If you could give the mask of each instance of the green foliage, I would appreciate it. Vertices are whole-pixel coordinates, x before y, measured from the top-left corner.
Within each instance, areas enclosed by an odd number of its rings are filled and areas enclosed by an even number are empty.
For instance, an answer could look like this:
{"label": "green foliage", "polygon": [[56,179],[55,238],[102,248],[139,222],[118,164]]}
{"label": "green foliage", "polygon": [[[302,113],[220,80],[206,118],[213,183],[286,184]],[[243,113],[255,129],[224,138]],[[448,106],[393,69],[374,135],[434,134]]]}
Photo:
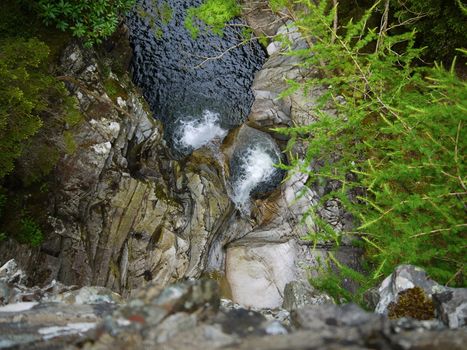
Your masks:
{"label": "green foliage", "polygon": [[[49,50],[47,45],[36,38],[5,38],[0,41],[0,164],[0,180],[13,171],[15,163],[19,163],[18,174],[23,181],[27,185],[38,180],[49,173],[58,159],[60,150],[60,141],[53,141],[62,135],[57,133],[66,123],[70,128],[76,125],[83,119],[76,107],[76,101],[68,95],[63,83],[59,82],[48,72],[47,61]],[[45,128],[41,129],[44,124]]]}
{"label": "green foliage", "polygon": [[76,105],[74,99],[70,98],[68,98],[66,102],[68,102],[68,106],[65,106],[66,112],[63,117],[64,121],[69,127],[73,127],[79,124],[83,121],[83,117]]}
{"label": "green foliage", "polygon": [[288,7],[292,4],[291,3],[289,0],[269,0],[269,5],[272,10],[272,11],[276,12]]}
{"label": "green foliage", "polygon": [[163,0],[152,0],[152,10],[153,14],[146,11],[143,7],[141,3],[136,6],[136,11],[140,17],[144,19],[148,19],[148,23],[153,32],[156,39],[161,40],[163,36],[163,26],[167,26],[173,17],[173,11],[170,5],[167,1]]}
{"label": "green foliage", "polygon": [[[2,218],[4,210],[6,204],[7,198],[5,194],[0,192],[0,219]],[[0,186],[0,191],[4,190],[1,187]]]}
{"label": "green foliage", "polygon": [[[0,220],[1,220],[3,213],[6,202],[6,196],[2,193],[0,193]],[[6,234],[0,231],[0,242],[6,239]],[[2,190],[1,186],[0,188],[0,192]]]}
{"label": "green foliage", "polygon": [[[47,196],[36,189],[45,184],[47,177],[62,154],[71,152],[76,146],[68,133],[83,120],[81,114],[77,107],[77,101],[69,95],[64,85],[53,76],[52,68],[68,37],[48,28],[44,27],[27,5],[28,1],[15,1],[7,0],[1,3],[0,28],[5,23],[14,27],[0,31],[0,203],[0,240],[10,237],[22,242],[37,246],[42,240],[42,234],[38,223],[45,223],[44,202]],[[27,20],[32,26],[22,26]],[[45,38],[46,42],[35,37]],[[65,128],[70,131],[64,133]]]}
{"label": "green foliage", "polygon": [[[0,225],[6,232],[0,231],[0,242],[9,236],[15,238],[19,243],[28,244],[34,247],[38,246],[43,242],[44,238],[40,225],[29,215],[28,215],[24,209],[18,209],[17,204],[19,203],[17,198],[9,198],[4,193],[0,193],[0,224],[9,223],[6,225]],[[4,220],[5,216],[9,216],[12,215],[11,220]],[[3,191],[3,190],[0,186],[0,190]]]}
{"label": "green foliage", "polygon": [[173,17],[173,11],[167,1],[162,1],[162,3],[154,6],[157,17],[160,18],[162,25],[166,25],[170,22]]}
{"label": "green foliage", "polygon": [[[311,48],[288,53],[302,57],[304,69],[314,68],[318,73],[300,82],[292,81],[286,95],[296,91],[307,93],[314,86],[328,86],[327,92],[319,99],[317,107],[309,112],[315,123],[278,130],[291,138],[288,150],[299,140],[308,145],[305,159],[298,159],[292,155],[291,164],[286,169],[305,173],[309,176],[308,187],[332,181],[339,181],[340,187],[323,197],[320,203],[310,209],[309,214],[322,228],[309,234],[309,240],[341,242],[344,233],[336,232],[319,220],[318,208],[329,199],[337,198],[347,211],[353,214],[357,228],[358,243],[365,251],[368,278],[331,260],[324,278],[315,282],[342,299],[362,301],[363,288],[355,297],[343,291],[343,280],[350,278],[366,288],[376,284],[399,264],[408,263],[423,267],[437,281],[455,286],[465,285],[466,261],[465,249],[466,229],[465,215],[466,177],[465,166],[467,102],[467,85],[454,74],[454,69],[448,70],[439,65],[432,68],[416,68],[413,63],[421,54],[421,50],[415,48],[415,36],[413,32],[392,32],[366,26],[378,3],[358,21],[350,22],[336,33],[332,27],[336,9],[331,9],[328,2],[293,1],[302,5],[303,11],[294,10],[295,24],[305,36],[314,38]],[[337,111],[337,116],[325,112],[331,104]]]}
{"label": "green foliage", "polygon": [[70,155],[75,153],[75,152],[77,149],[77,145],[74,139],[73,133],[70,131],[65,131],[63,135],[64,139],[65,148],[65,152]]}
{"label": "green foliage", "polygon": [[86,46],[101,43],[103,39],[109,36],[116,30],[119,20],[119,15],[131,9],[136,0],[97,0],[93,1],[71,0],[36,0],[39,11],[46,24],[54,24],[59,30],[64,31],[69,30],[75,36],[79,38],[83,38]]}
{"label": "green foliage", "polygon": [[43,242],[44,238],[42,231],[40,227],[34,220],[29,217],[26,217],[21,220],[21,224],[20,229],[18,233],[17,239],[20,243],[27,244],[31,245],[33,247],[37,247]]}
{"label": "green foliage", "polygon": [[[336,259],[332,253],[329,253],[329,257],[325,260],[318,259],[318,264],[316,270],[318,276],[310,279],[311,285],[319,290],[325,290],[337,303],[352,301],[363,304],[363,295],[366,290],[371,287],[371,283],[365,275],[350,268],[342,264]],[[358,291],[354,294],[345,287],[347,281],[358,282]]]}
{"label": "green foliage", "polygon": [[218,35],[223,35],[223,30],[227,22],[237,16],[240,15],[241,9],[235,0],[205,0],[201,6],[189,8],[185,20],[185,26],[195,39],[199,34],[201,29],[201,25],[204,24],[209,30]]}
{"label": "green foliage", "polygon": [[48,107],[44,97],[48,90],[53,88],[55,82],[53,78],[39,70],[41,63],[48,57],[48,46],[36,39],[8,39],[0,42],[0,153],[0,162],[2,166],[0,170],[0,179],[13,170],[14,162],[21,154],[25,141],[37,132],[42,125],[42,121],[38,115]]}

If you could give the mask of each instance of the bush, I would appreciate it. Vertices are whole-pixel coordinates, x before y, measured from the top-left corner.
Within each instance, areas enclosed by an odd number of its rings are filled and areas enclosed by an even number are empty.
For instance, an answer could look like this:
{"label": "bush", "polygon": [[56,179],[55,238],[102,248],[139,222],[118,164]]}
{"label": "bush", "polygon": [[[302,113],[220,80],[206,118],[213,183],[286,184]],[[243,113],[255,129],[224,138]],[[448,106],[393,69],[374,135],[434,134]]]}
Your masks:
{"label": "bush", "polygon": [[[46,44],[36,38],[0,38],[0,165],[0,180],[13,171],[18,160],[21,169],[20,176],[26,184],[32,183],[43,176],[48,174],[55,164],[60,150],[66,147],[59,145],[64,143],[61,133],[66,122],[70,127],[79,123],[82,118],[76,107],[75,99],[70,97],[62,82],[58,82],[48,71],[48,60],[49,50]],[[24,149],[32,149],[21,158]],[[40,131],[43,124],[47,127]]]}
{"label": "bush", "polygon": [[[2,193],[0,193],[0,222],[3,214],[4,208],[6,201],[6,196]],[[0,231],[0,242],[6,239],[6,234]],[[0,189],[1,190],[2,190],[1,186]]]}
{"label": "bush", "polygon": [[47,57],[49,53],[47,45],[36,39],[15,39],[0,40],[1,51],[0,58],[0,165],[0,180],[14,169],[14,162],[21,154],[25,141],[37,132],[43,124],[39,114],[48,107],[44,97],[48,90],[53,88],[55,81],[50,75],[43,74],[39,67]]}
{"label": "bush", "polygon": [[70,30],[75,37],[83,38],[86,46],[91,46],[102,42],[102,40],[110,35],[116,30],[119,20],[120,14],[130,10],[136,0],[99,0],[93,1],[71,0],[37,0],[38,9],[46,24],[55,24],[57,28],[63,31]]}
{"label": "bush", "polygon": [[[329,273],[321,284],[327,289],[332,289],[345,300],[354,299],[361,301],[362,293],[352,296],[342,292],[345,278],[353,279],[366,288],[378,283],[398,265],[405,263],[421,266],[437,281],[454,286],[465,286],[466,263],[465,246],[465,218],[466,178],[464,157],[467,140],[465,129],[467,102],[467,84],[456,76],[453,69],[447,70],[438,64],[432,68],[416,68],[413,63],[421,54],[421,50],[414,48],[415,36],[413,32],[393,33],[383,28],[368,28],[367,23],[375,8],[370,9],[358,22],[350,22],[336,34],[334,30],[335,9],[330,11],[328,1],[322,1],[317,5],[307,1],[300,1],[305,11],[293,10],[297,25],[306,37],[314,37],[311,48],[288,53],[301,56],[305,67],[313,67],[318,73],[302,82],[290,82],[291,87],[285,94],[319,85],[328,86],[328,91],[320,100],[317,108],[310,111],[316,123],[278,130],[292,138],[288,150],[300,138],[308,146],[305,159],[293,159],[290,166],[281,166],[287,170],[300,171],[309,175],[308,186],[339,180],[340,187],[323,197],[320,203],[312,208],[309,213],[322,226],[319,231],[310,233],[308,238],[314,241],[334,241],[339,245],[344,234],[336,232],[319,218],[319,207],[328,200],[336,198],[354,216],[357,232],[351,232],[360,239],[355,242],[364,248],[367,277],[332,260],[328,266]],[[324,112],[331,103],[339,113],[337,117]]]}

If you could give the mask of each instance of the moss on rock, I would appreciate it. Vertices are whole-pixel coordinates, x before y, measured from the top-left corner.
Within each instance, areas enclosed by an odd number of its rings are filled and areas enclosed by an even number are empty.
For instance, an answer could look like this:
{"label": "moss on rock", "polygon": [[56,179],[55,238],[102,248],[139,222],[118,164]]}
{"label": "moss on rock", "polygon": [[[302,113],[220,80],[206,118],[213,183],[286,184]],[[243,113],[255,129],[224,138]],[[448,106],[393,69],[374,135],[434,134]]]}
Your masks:
{"label": "moss on rock", "polygon": [[414,287],[400,292],[396,303],[391,303],[388,308],[389,313],[388,314],[389,318],[393,319],[405,317],[409,317],[420,320],[429,320],[435,318],[434,309],[434,305],[430,297],[428,297],[421,287]]}

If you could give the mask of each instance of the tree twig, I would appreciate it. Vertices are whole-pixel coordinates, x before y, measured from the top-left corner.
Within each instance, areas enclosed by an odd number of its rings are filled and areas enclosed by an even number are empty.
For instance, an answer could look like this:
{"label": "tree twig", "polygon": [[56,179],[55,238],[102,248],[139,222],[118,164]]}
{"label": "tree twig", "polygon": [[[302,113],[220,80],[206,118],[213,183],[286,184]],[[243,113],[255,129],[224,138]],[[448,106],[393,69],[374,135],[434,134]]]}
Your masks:
{"label": "tree twig", "polygon": [[334,43],[337,35],[338,25],[338,12],[337,8],[338,6],[338,2],[337,0],[333,0],[333,5],[335,13],[334,15],[333,24],[333,30],[332,35],[331,42]]}
{"label": "tree twig", "polygon": [[389,7],[390,0],[386,0],[383,15],[381,19],[380,26],[380,30],[378,35],[378,39],[376,45],[375,52],[379,52],[378,51],[380,47],[383,42],[384,38],[386,35],[388,23]]}
{"label": "tree twig", "polygon": [[467,227],[467,224],[460,224],[447,228],[441,229],[431,230],[433,231],[422,232],[411,236],[411,238],[414,238],[430,234],[436,233],[449,231],[453,229],[453,228],[462,227]]}

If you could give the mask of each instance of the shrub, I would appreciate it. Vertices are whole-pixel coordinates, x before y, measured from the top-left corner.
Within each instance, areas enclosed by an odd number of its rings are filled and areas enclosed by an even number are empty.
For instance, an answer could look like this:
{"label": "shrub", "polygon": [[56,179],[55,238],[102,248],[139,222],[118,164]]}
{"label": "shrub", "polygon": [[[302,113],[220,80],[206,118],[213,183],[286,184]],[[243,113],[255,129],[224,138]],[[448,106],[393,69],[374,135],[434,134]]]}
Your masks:
{"label": "shrub", "polygon": [[[320,224],[320,230],[310,233],[308,238],[314,241],[334,241],[339,245],[345,233],[336,232],[319,218],[319,207],[334,197],[354,216],[357,231],[350,233],[360,239],[355,242],[364,248],[367,278],[347,267],[331,261],[325,281],[321,281],[326,289],[342,290],[344,278],[350,278],[368,287],[376,284],[399,264],[405,263],[418,265],[426,269],[432,278],[449,285],[460,286],[465,284],[466,261],[465,250],[465,216],[466,178],[464,157],[466,148],[465,124],[467,107],[467,85],[454,74],[454,69],[448,70],[439,65],[432,68],[416,68],[413,63],[422,52],[415,48],[414,32],[394,33],[384,28],[368,28],[367,24],[375,9],[370,9],[359,21],[350,22],[336,33],[334,29],[335,9],[329,11],[328,1],[320,1],[318,5],[308,1],[297,1],[305,7],[303,11],[291,9],[296,25],[305,37],[314,38],[310,48],[288,53],[302,57],[304,67],[313,67],[317,74],[300,82],[290,81],[290,88],[284,95],[303,89],[306,93],[312,86],[323,85],[328,87],[327,92],[320,100],[316,109],[309,111],[316,123],[277,130],[291,137],[289,148],[298,140],[303,140],[308,146],[305,159],[292,158],[291,165],[283,168],[308,174],[310,187],[329,181],[339,181],[340,187],[323,197],[308,213]],[[342,298],[362,301],[361,289],[357,296],[340,293]],[[338,117],[328,114],[325,110],[331,103],[337,111]]]}
{"label": "shrub", "polygon": [[[62,82],[58,82],[48,71],[48,60],[49,50],[47,45],[36,38],[0,38],[0,180],[13,171],[15,164],[19,166],[19,175],[26,185],[35,181],[48,174],[53,167],[63,147],[62,131],[65,123],[70,127],[77,125],[83,119],[77,108],[75,99],[69,96]],[[22,153],[27,148],[32,152]]]}
{"label": "shrub", "polygon": [[54,80],[51,76],[42,73],[39,67],[49,54],[47,45],[37,39],[17,39],[0,40],[0,165],[0,179],[13,170],[15,161],[21,154],[25,141],[38,131],[42,124],[39,114],[48,107],[44,97],[48,89],[53,88]]}
{"label": "shrub", "polygon": [[[2,193],[0,193],[0,222],[2,217],[4,208],[6,201],[6,196]],[[6,239],[6,234],[0,231],[0,242]],[[1,186],[0,188],[0,192],[2,190]]]}
{"label": "shrub", "polygon": [[[411,29],[415,29],[420,35],[416,37],[420,46],[424,46],[428,48],[426,52],[429,57],[436,60],[448,59],[452,59],[455,54],[455,49],[463,46],[467,41],[466,20],[467,22],[467,7],[459,0],[453,0],[449,1],[441,0],[396,0],[391,3],[395,11],[394,15],[398,20],[399,23],[406,23],[406,28]],[[416,20],[412,19],[417,16]]]}
{"label": "shrub", "polygon": [[[6,196],[2,193],[0,193],[0,218],[2,217],[3,211],[6,201]],[[1,190],[2,190],[1,186],[0,189]]]}
{"label": "shrub", "polygon": [[57,28],[63,31],[70,30],[75,37],[83,38],[86,46],[101,43],[103,39],[109,36],[116,30],[119,20],[119,15],[131,9],[136,0],[97,0],[93,1],[71,0],[37,0],[38,9],[46,24],[55,24]]}

